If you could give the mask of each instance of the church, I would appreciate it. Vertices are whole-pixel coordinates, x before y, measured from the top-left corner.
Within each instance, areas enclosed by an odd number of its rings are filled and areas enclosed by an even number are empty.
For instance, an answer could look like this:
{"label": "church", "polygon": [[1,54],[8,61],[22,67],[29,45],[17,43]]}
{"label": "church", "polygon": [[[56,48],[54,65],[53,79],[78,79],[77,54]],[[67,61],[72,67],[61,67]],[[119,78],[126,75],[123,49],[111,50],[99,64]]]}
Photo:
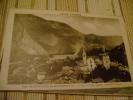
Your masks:
{"label": "church", "polygon": [[90,72],[94,70],[97,66],[97,65],[101,65],[107,69],[107,71],[110,67],[110,58],[108,54],[104,52],[103,54],[99,54],[99,56],[87,56],[87,55],[84,48],[83,49],[83,55],[82,53],[83,62],[84,66],[86,66]]}

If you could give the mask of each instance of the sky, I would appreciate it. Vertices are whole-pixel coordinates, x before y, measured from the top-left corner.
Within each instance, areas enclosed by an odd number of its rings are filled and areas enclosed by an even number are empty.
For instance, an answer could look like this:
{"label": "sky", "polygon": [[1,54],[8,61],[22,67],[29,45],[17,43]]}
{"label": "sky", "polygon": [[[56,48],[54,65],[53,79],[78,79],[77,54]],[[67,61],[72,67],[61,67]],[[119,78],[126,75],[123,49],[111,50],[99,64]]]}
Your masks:
{"label": "sky", "polygon": [[89,17],[80,16],[64,15],[60,15],[44,14],[35,14],[35,16],[37,16],[47,20],[51,20],[61,22],[68,24],[68,25],[82,33],[86,34],[90,34],[92,33],[97,35],[108,36],[112,36],[116,35],[117,36],[121,36],[121,31],[119,21],[118,19],[101,18]]}

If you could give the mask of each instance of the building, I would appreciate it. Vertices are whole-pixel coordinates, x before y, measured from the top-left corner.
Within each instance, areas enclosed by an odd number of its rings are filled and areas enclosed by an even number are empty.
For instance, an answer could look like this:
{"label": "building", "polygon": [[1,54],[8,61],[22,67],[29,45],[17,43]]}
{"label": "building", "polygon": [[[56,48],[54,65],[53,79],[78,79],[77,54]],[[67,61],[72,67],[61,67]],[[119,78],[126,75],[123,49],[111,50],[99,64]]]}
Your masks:
{"label": "building", "polygon": [[89,71],[90,71],[94,70],[97,66],[95,61],[95,57],[88,57],[87,59],[87,63]]}
{"label": "building", "polygon": [[46,63],[51,63],[55,61],[59,62],[63,60],[67,60],[74,59],[78,57],[78,55],[74,55],[74,54],[71,55],[67,54],[69,55],[54,55],[48,56],[48,61],[47,59]]}
{"label": "building", "polygon": [[63,66],[62,71],[67,71],[71,69],[69,66]]}
{"label": "building", "polygon": [[[83,64],[86,68],[87,69],[91,72],[92,71],[97,67],[95,59],[97,58],[98,60],[98,57],[94,56],[87,56],[87,55],[84,48],[83,49],[83,55],[82,53],[83,60]],[[81,67],[81,69],[82,69],[82,68]]]}
{"label": "building", "polygon": [[46,76],[46,72],[40,72],[37,74],[37,78],[39,82],[42,82]]}
{"label": "building", "polygon": [[94,70],[97,66],[97,65],[101,64],[99,65],[103,65],[103,67],[104,67],[108,70],[110,67],[110,59],[108,54],[106,53],[101,54],[98,56],[87,56],[87,55],[84,48],[83,49],[83,54],[82,55],[83,59],[83,63],[85,67],[87,64],[87,68],[88,68],[90,72]]}
{"label": "building", "polygon": [[94,78],[96,79],[91,79],[92,83],[104,83],[104,80],[101,78]]}
{"label": "building", "polygon": [[84,48],[83,49],[83,55],[82,53],[83,61],[84,65],[87,65],[87,55]]}
{"label": "building", "polygon": [[89,71],[89,70],[88,66],[83,66],[78,68],[82,71]]}
{"label": "building", "polygon": [[104,53],[99,55],[102,57],[103,65],[106,69],[109,69],[110,67],[110,59],[108,54]]}
{"label": "building", "polygon": [[76,55],[53,55],[53,59],[56,60],[64,60],[68,58],[72,59],[76,58]]}

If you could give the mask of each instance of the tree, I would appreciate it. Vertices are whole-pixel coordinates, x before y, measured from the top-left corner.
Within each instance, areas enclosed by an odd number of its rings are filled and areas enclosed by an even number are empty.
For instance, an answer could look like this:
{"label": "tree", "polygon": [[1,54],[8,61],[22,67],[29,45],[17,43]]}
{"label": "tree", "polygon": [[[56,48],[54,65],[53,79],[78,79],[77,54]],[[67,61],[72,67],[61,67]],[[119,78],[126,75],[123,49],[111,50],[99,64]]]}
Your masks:
{"label": "tree", "polygon": [[106,68],[101,65],[99,65],[95,68],[96,69],[92,71],[92,77],[94,78],[98,78],[99,77],[104,78],[104,77],[106,73]]}

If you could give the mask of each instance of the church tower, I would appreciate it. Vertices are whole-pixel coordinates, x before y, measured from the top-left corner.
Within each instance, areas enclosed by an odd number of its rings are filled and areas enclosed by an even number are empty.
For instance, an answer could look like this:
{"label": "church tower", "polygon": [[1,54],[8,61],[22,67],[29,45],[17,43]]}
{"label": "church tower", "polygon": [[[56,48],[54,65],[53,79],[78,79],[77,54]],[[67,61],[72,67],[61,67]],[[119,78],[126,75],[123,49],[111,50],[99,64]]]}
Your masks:
{"label": "church tower", "polygon": [[87,57],[84,47],[83,49],[83,55],[82,53],[83,61],[84,65],[87,65]]}
{"label": "church tower", "polygon": [[108,54],[106,53],[106,49],[104,45],[103,48],[104,49],[102,49],[104,53],[102,54],[100,55],[102,55],[102,59],[103,65],[107,70],[110,68],[110,58]]}
{"label": "church tower", "polygon": [[108,70],[110,67],[110,58],[108,54],[105,53],[103,54],[102,55],[103,66]]}

